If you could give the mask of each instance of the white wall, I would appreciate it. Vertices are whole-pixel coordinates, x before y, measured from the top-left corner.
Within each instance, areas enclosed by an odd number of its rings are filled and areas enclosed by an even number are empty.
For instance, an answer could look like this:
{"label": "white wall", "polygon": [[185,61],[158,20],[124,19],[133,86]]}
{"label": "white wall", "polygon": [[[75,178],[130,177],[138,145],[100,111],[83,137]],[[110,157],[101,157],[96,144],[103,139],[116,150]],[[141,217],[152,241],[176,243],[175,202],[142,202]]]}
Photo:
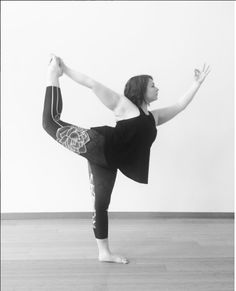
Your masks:
{"label": "white wall", "polygon": [[[158,127],[157,138],[151,149],[151,155],[148,185],[136,183],[119,172],[113,192],[109,211],[147,211],[232,212],[234,200],[234,134],[234,53],[234,37],[233,33],[234,9],[234,1],[185,1],[181,2],[151,1],[57,1],[3,1],[2,5],[2,41],[1,56],[2,64],[1,109],[2,212],[69,212],[92,211],[92,201],[89,184],[87,160],[73,153],[54,141],[42,128],[42,115],[46,81],[46,73],[50,51],[62,57],[67,65],[90,76],[116,91],[122,93],[127,79],[138,74],[151,74],[159,89],[159,99],[150,106],[149,110],[171,105],[177,101],[191,87],[195,68],[201,69],[204,62],[211,65],[211,71],[193,100],[185,110],[170,121]],[[60,81],[63,98],[62,120],[84,127],[104,125],[115,126],[115,120],[112,112],[103,105],[90,89],[78,85],[66,76],[62,76]]]}

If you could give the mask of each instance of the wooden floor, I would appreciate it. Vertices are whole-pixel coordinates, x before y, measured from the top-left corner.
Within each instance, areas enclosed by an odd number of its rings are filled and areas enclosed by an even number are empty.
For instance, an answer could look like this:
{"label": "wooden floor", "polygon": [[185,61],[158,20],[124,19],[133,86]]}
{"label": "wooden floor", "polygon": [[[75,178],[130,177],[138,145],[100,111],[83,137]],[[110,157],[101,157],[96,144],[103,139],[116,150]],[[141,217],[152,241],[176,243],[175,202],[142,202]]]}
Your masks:
{"label": "wooden floor", "polygon": [[109,218],[109,238],[111,251],[128,257],[130,264],[124,264],[99,262],[97,258],[98,254],[96,242],[92,231],[91,220],[87,219],[48,219],[16,220],[2,220],[1,235],[1,291],[34,291],[43,290],[58,291],[91,290],[95,291],[118,290],[138,290],[147,291],[151,290],[172,291],[209,291],[225,291],[234,290],[234,219],[113,219]]}

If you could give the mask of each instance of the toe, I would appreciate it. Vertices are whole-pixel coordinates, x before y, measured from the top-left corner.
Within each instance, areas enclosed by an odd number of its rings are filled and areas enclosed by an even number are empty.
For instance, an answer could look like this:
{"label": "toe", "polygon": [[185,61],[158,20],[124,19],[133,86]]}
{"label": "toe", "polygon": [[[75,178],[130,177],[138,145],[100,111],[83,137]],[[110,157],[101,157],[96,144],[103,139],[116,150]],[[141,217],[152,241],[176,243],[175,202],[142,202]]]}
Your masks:
{"label": "toe", "polygon": [[128,259],[124,257],[122,259],[122,263],[126,264],[129,263]]}

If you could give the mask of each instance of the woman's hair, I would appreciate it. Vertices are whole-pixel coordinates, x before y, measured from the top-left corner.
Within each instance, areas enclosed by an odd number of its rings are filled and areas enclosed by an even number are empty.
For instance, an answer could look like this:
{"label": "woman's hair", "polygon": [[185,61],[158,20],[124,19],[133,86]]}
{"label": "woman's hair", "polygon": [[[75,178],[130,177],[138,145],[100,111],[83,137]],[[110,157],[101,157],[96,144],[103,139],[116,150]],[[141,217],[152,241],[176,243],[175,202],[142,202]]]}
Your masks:
{"label": "woman's hair", "polygon": [[141,106],[143,102],[144,102],[148,103],[145,100],[145,95],[148,83],[150,78],[153,80],[152,76],[148,75],[137,75],[139,76],[135,76],[129,79],[125,86],[124,93],[124,95],[136,105],[139,106]]}

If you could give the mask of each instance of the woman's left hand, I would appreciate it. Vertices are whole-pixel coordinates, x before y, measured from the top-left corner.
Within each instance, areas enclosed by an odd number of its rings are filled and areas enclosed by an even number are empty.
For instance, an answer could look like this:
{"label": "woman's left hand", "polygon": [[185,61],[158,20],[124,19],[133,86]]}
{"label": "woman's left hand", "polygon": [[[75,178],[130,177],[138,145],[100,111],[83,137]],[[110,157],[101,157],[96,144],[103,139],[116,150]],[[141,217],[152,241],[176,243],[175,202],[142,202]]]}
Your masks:
{"label": "woman's left hand", "polygon": [[210,70],[208,69],[210,68],[209,64],[207,68],[205,68],[205,64],[204,63],[203,69],[204,70],[200,71],[197,69],[194,70],[195,74],[194,77],[196,82],[200,84],[202,84],[202,83],[205,79],[208,74],[209,74]]}
{"label": "woman's left hand", "polygon": [[63,60],[61,59],[63,58],[58,57],[59,63],[59,65],[62,69],[64,71],[66,66]]}

